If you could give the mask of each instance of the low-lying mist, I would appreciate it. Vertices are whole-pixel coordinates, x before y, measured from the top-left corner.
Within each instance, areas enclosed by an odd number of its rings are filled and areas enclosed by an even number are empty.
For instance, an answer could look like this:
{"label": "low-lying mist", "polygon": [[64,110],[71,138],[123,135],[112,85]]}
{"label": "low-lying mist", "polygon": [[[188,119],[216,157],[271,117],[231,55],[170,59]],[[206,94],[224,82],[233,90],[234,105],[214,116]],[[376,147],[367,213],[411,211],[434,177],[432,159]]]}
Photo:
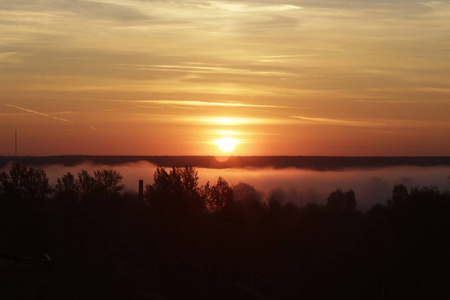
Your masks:
{"label": "low-lying mist", "polygon": [[200,169],[199,173],[202,180],[213,180],[218,176],[224,177],[231,185],[244,182],[254,185],[256,189],[263,191],[266,199],[273,195],[285,202],[289,201],[301,206],[305,205],[309,202],[324,204],[329,194],[339,188],[345,190],[354,189],[359,209],[365,210],[378,202],[384,204],[391,196],[394,183],[403,183],[409,188],[416,186],[431,185],[437,186],[441,190],[450,189],[450,167],[442,167],[423,168],[419,167],[397,167],[390,168],[332,171],[315,171],[299,169],[231,169],[220,170],[214,169]]}
{"label": "low-lying mist", "polygon": [[[214,183],[220,175],[232,186],[242,182],[252,185],[258,190],[263,192],[265,200],[274,195],[283,202],[292,202],[300,206],[305,205],[310,202],[324,204],[329,194],[339,188],[345,190],[354,189],[359,209],[364,211],[377,202],[384,204],[391,196],[393,186],[396,182],[404,184],[409,188],[416,186],[436,186],[442,191],[450,189],[450,167],[419,167],[410,166],[406,167],[390,167],[374,169],[354,169],[334,171],[317,171],[294,168],[280,169],[261,168],[247,169],[221,169],[197,168],[200,184],[204,184],[208,181]],[[149,162],[143,161],[111,166],[86,162],[75,166],[65,166],[56,164],[37,167],[44,169],[53,186],[59,177],[68,172],[76,174],[82,170],[86,170],[93,174],[94,170],[103,169],[114,169],[122,175],[126,190],[136,192],[138,188],[138,180],[143,179],[145,184],[153,183],[153,174],[157,167]],[[2,170],[10,170],[8,166]]]}

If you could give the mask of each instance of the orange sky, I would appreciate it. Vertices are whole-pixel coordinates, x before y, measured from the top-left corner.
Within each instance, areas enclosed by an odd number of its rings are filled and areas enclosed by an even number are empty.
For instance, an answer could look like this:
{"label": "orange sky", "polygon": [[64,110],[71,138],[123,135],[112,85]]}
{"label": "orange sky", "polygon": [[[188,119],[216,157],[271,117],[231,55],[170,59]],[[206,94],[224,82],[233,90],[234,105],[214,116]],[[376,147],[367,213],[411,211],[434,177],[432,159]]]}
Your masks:
{"label": "orange sky", "polygon": [[318,0],[281,2],[272,0],[226,1],[78,0],[17,0],[0,2],[0,155],[14,155],[14,131],[19,132],[18,155],[90,154],[95,155],[217,155],[221,152],[213,141],[230,136],[239,142],[233,155],[450,155],[450,3],[443,1],[334,1]]}

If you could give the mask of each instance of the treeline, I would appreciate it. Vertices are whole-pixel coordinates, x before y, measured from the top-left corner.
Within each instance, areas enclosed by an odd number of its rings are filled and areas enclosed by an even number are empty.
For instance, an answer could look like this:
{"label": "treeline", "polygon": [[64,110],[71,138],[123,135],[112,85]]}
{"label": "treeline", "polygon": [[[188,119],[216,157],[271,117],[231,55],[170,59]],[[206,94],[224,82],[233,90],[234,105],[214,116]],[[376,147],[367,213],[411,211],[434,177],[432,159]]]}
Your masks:
{"label": "treeline", "polygon": [[354,192],[338,189],[328,196],[325,206],[312,203],[300,208],[293,203],[284,203],[274,194],[267,199],[253,187],[245,183],[230,186],[224,178],[219,177],[216,182],[200,186],[197,170],[189,166],[169,169],[159,168],[155,171],[153,183],[145,186],[143,199],[134,193],[125,192],[121,174],[109,169],[98,170],[91,174],[84,170],[75,175],[68,173],[57,179],[55,187],[50,185],[44,171],[14,163],[8,172],[0,173],[0,276],[5,279],[0,282],[0,295],[13,299],[92,299],[96,298],[129,299],[174,299],[185,298],[210,299],[321,299],[326,297],[336,299],[438,299],[447,294],[450,256],[450,192],[440,192],[436,187],[416,187],[408,190],[405,185],[395,184],[391,199],[383,199],[364,214],[357,210],[357,198]]}
{"label": "treeline", "polygon": [[65,155],[63,156],[22,156],[18,157],[8,156],[0,156],[0,168],[4,168],[12,161],[17,161],[25,164],[39,166],[57,164],[68,166],[74,166],[86,163],[100,164],[111,166],[115,166],[129,163],[148,162],[161,167],[168,167],[187,164],[200,168],[212,168],[216,169],[237,168],[273,168],[277,169],[288,168],[299,168],[311,170],[330,170],[361,169],[377,168],[401,166],[433,167],[440,166],[450,166],[450,156],[434,156],[428,157],[424,156],[416,157],[411,156],[405,157],[396,156],[390,157],[383,156],[379,157],[320,156],[232,156],[218,160],[216,156],[102,156],[80,155]]}

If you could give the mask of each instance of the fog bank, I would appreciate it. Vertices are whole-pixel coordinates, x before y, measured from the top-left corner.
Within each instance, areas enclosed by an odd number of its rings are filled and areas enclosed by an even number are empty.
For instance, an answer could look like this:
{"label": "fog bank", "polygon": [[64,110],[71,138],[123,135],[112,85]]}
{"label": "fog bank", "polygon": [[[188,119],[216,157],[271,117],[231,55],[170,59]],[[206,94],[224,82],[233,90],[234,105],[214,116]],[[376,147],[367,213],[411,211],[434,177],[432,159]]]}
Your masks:
{"label": "fog bank", "polygon": [[[351,189],[355,191],[359,210],[366,210],[377,202],[385,204],[391,195],[394,183],[403,183],[409,188],[416,186],[431,185],[437,186],[442,191],[450,189],[450,167],[446,166],[440,167],[389,167],[372,169],[358,169],[330,171],[318,171],[293,168],[280,169],[262,168],[247,169],[245,168],[225,169],[197,168],[200,182],[203,186],[207,181],[215,182],[219,176],[227,180],[230,185],[235,185],[241,182],[248,183],[264,193],[266,199],[273,195],[284,202],[292,202],[302,206],[309,202],[313,202],[322,204],[326,203],[327,196],[338,188],[345,190]],[[136,192],[138,188],[138,180],[143,179],[145,184],[153,183],[153,174],[157,166],[145,161],[141,161],[111,166],[86,162],[72,166],[66,166],[58,164],[46,165],[37,167],[44,169],[52,185],[65,173],[70,172],[75,175],[82,170],[86,170],[93,174],[94,170],[103,169],[114,169],[122,175],[126,190]],[[9,170],[9,165],[2,169]]]}
{"label": "fog bank", "polygon": [[403,183],[409,188],[417,186],[424,186],[435,185],[442,191],[450,189],[450,167],[433,167],[429,168],[415,167],[395,167],[393,168],[386,168],[362,170],[322,171],[314,171],[298,169],[228,169],[224,170],[210,169],[199,169],[200,179],[205,180],[213,180],[218,176],[222,176],[232,185],[242,181],[250,184],[265,193],[266,198],[273,194],[285,202],[291,201],[301,206],[311,202],[324,204],[329,194],[339,188],[346,190],[351,189],[355,191],[359,209],[366,210],[377,202],[385,204],[391,196],[394,183]]}

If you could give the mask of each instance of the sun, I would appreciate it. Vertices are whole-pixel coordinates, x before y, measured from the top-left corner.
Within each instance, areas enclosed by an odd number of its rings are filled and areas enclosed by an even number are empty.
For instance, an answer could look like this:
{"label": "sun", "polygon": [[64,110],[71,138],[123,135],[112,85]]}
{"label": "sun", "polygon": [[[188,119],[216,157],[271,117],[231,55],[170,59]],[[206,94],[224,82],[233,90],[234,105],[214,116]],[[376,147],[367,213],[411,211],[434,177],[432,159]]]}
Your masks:
{"label": "sun", "polygon": [[226,152],[230,152],[234,150],[237,144],[237,140],[228,137],[224,137],[215,141],[221,151]]}

